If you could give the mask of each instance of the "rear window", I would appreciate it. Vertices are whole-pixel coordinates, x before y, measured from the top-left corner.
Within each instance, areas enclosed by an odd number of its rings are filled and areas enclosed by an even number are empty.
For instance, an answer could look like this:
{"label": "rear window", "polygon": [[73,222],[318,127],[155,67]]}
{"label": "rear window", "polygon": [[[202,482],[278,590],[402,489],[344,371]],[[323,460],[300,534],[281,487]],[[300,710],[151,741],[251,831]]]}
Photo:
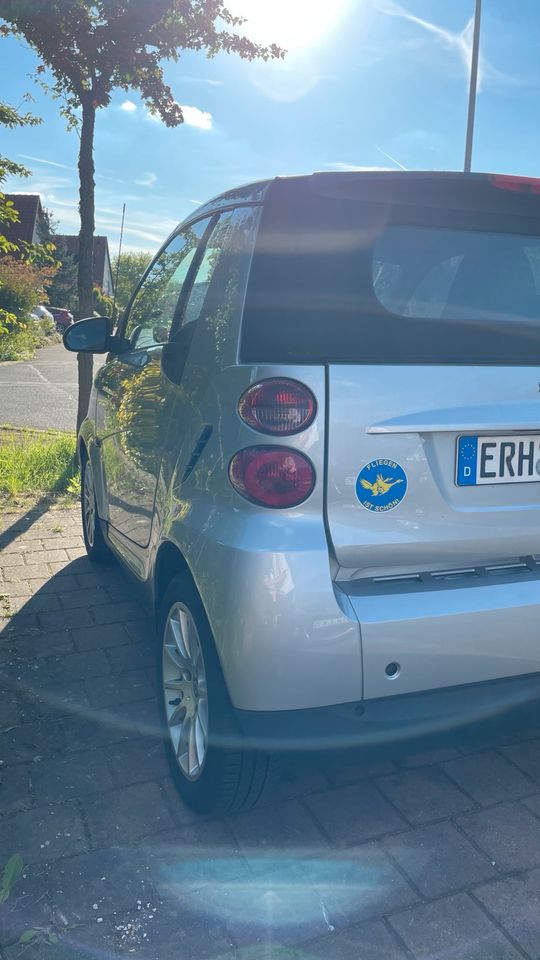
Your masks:
{"label": "rear window", "polygon": [[540,317],[540,238],[526,236],[469,230],[399,226],[386,229],[374,242],[372,257],[372,280],[375,296],[388,311],[403,317],[413,317],[478,321],[534,319]]}
{"label": "rear window", "polygon": [[429,363],[540,363],[540,242],[536,199],[508,196],[505,192],[473,184],[481,200],[474,209],[469,181],[467,198],[444,207],[444,194],[423,204],[421,186],[416,184],[414,202],[406,195],[371,201],[364,196],[323,195],[307,180],[281,184],[267,198],[249,283],[243,321],[241,357],[244,362]]}

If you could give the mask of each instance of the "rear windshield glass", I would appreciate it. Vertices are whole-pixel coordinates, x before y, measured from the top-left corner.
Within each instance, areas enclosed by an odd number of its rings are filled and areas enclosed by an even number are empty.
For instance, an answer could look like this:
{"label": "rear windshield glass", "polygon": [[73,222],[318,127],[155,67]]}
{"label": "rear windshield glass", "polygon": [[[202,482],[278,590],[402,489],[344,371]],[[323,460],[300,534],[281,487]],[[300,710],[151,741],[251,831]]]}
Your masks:
{"label": "rear windshield glass", "polygon": [[478,320],[531,319],[540,318],[540,238],[500,233],[403,226],[387,228],[374,242],[372,258],[372,281],[375,294],[384,308],[403,317],[441,318],[469,320],[473,323]]}
{"label": "rear windshield glass", "polygon": [[463,203],[441,208],[431,202],[426,205],[323,195],[291,183],[271,194],[265,207],[249,284],[243,323],[241,357],[244,362],[433,363],[540,363],[540,222],[522,205],[512,212],[507,195],[502,196],[501,210],[497,210],[498,192],[492,189],[491,210],[483,203],[476,212]]}

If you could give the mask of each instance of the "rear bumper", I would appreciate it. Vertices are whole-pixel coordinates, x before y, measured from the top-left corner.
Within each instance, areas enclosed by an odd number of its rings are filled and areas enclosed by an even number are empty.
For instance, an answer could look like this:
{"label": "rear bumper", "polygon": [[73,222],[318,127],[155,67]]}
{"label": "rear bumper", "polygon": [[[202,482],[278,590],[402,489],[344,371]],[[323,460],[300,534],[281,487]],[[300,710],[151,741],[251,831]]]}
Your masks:
{"label": "rear bumper", "polygon": [[[386,697],[529,675],[540,672],[540,569],[536,562],[533,570],[523,563],[516,568],[502,569],[496,575],[474,570],[460,574],[426,576],[419,582],[372,584],[359,581],[346,584],[348,599],[359,621],[362,639],[363,699],[368,701]],[[397,672],[392,665],[399,665]]]}
{"label": "rear bumper", "polygon": [[392,752],[399,744],[416,747],[462,742],[472,732],[478,734],[512,730],[531,723],[537,724],[540,711],[540,672],[529,675],[435,690],[326,707],[300,710],[255,712],[238,710],[237,715],[244,742],[254,748],[272,751],[291,751],[296,750],[333,751],[361,748],[378,756]]}

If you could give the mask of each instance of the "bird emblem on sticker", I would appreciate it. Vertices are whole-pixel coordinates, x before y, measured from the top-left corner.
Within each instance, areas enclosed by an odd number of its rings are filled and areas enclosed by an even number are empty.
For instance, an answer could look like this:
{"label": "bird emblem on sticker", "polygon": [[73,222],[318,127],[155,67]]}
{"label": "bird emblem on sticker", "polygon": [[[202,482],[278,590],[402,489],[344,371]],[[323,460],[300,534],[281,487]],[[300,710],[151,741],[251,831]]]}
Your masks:
{"label": "bird emblem on sticker", "polygon": [[368,463],[360,470],[356,482],[356,495],[361,505],[366,509],[373,512],[386,512],[398,506],[404,498],[407,491],[407,476],[401,465],[391,459],[377,459]]}

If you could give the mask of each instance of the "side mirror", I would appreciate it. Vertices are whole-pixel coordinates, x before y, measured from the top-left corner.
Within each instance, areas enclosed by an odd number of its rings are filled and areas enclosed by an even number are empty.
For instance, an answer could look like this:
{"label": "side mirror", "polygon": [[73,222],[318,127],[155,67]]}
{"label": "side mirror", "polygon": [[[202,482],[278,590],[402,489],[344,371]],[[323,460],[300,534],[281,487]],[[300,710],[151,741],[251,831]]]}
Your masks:
{"label": "side mirror", "polygon": [[63,343],[66,349],[72,352],[107,353],[113,350],[112,343],[115,339],[111,336],[112,326],[112,321],[109,317],[99,316],[80,320],[69,327],[63,335]]}

